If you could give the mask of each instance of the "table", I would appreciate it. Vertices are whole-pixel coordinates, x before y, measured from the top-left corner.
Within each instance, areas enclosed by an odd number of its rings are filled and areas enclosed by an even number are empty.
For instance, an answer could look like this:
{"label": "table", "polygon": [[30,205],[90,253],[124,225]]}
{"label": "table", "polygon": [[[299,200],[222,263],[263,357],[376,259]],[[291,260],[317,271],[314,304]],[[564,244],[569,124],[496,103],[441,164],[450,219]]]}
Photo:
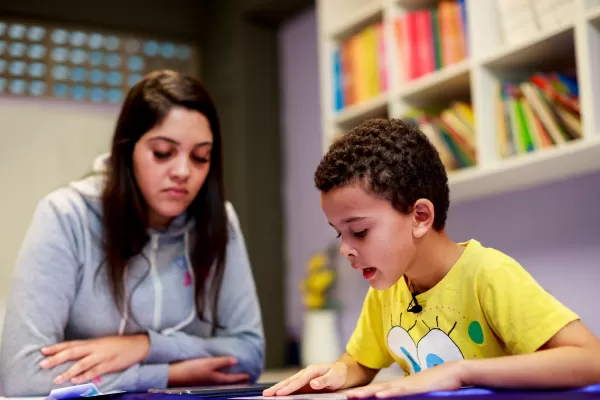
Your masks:
{"label": "table", "polygon": [[[473,388],[463,389],[458,391],[438,392],[402,397],[401,400],[430,400],[442,398],[449,398],[449,400],[577,400],[600,399],[600,383],[581,389],[566,391],[493,391],[485,389]],[[99,399],[106,400],[193,400],[206,399],[200,396],[185,395],[184,399],[181,395],[158,394],[152,393],[120,393],[100,396]],[[275,397],[267,399],[280,400],[340,400],[346,397],[341,393],[325,393],[321,394],[307,394]],[[44,400],[44,397],[8,398],[0,396],[0,400]],[[239,397],[235,400],[256,399],[266,399],[257,395],[257,397]],[[227,398],[214,398],[210,400],[227,400]]]}

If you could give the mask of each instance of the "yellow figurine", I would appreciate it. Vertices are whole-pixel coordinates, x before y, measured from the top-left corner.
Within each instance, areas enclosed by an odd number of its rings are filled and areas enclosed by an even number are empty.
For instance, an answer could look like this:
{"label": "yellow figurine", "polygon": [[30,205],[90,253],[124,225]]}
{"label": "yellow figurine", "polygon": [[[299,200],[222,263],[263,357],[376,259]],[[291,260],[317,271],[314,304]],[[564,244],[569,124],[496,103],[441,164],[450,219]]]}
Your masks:
{"label": "yellow figurine", "polygon": [[307,264],[308,273],[306,279],[301,282],[300,288],[304,296],[304,305],[309,309],[321,309],[328,305],[326,293],[333,283],[335,277],[334,271],[328,267],[328,258],[324,253],[320,252],[311,257],[311,258]]}

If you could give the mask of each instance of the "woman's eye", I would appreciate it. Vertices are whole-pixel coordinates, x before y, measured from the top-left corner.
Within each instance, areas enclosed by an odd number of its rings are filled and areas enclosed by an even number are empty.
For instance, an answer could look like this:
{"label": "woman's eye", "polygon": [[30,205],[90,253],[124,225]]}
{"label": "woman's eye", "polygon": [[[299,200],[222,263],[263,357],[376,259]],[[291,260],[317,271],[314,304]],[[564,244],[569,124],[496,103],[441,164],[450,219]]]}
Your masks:
{"label": "woman's eye", "polygon": [[354,232],[353,235],[354,236],[358,238],[363,238],[365,237],[367,233],[367,229],[357,232]]}
{"label": "woman's eye", "polygon": [[209,161],[209,159],[205,157],[201,157],[193,156],[193,160],[198,163],[208,163]]}
{"label": "woman's eye", "polygon": [[162,160],[168,158],[171,154],[172,153],[166,152],[161,152],[153,151],[154,155],[157,159]]}

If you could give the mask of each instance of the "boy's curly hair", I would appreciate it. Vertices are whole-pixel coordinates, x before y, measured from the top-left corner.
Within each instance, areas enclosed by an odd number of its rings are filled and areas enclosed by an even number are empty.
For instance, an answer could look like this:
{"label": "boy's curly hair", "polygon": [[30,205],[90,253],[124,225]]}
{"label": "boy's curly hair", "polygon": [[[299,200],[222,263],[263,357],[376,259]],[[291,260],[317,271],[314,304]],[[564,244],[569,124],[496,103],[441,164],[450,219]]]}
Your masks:
{"label": "boy's curly hair", "polygon": [[364,183],[366,189],[381,198],[390,201],[397,210],[405,214],[411,211],[414,204],[420,197],[432,201],[435,211],[433,227],[436,231],[442,231],[445,226],[449,204],[449,191],[447,174],[436,149],[418,127],[397,119],[370,119],[354,128],[333,143],[321,161],[315,173],[314,181],[317,188],[322,192],[349,185],[357,181]]}

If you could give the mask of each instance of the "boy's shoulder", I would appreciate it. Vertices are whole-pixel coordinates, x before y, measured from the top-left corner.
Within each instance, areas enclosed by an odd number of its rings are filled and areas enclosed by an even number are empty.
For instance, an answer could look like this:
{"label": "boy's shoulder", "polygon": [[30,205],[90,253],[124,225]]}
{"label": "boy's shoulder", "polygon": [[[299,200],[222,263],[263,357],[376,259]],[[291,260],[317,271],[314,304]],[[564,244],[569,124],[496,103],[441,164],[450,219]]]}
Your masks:
{"label": "boy's shoulder", "polygon": [[516,273],[518,274],[527,273],[520,263],[514,258],[500,250],[495,248],[486,246],[474,238],[464,243],[459,243],[459,245],[465,246],[465,250],[459,261],[453,268],[458,270],[465,278],[469,277],[474,279],[479,283],[491,284],[499,274],[507,273],[512,274]]}

